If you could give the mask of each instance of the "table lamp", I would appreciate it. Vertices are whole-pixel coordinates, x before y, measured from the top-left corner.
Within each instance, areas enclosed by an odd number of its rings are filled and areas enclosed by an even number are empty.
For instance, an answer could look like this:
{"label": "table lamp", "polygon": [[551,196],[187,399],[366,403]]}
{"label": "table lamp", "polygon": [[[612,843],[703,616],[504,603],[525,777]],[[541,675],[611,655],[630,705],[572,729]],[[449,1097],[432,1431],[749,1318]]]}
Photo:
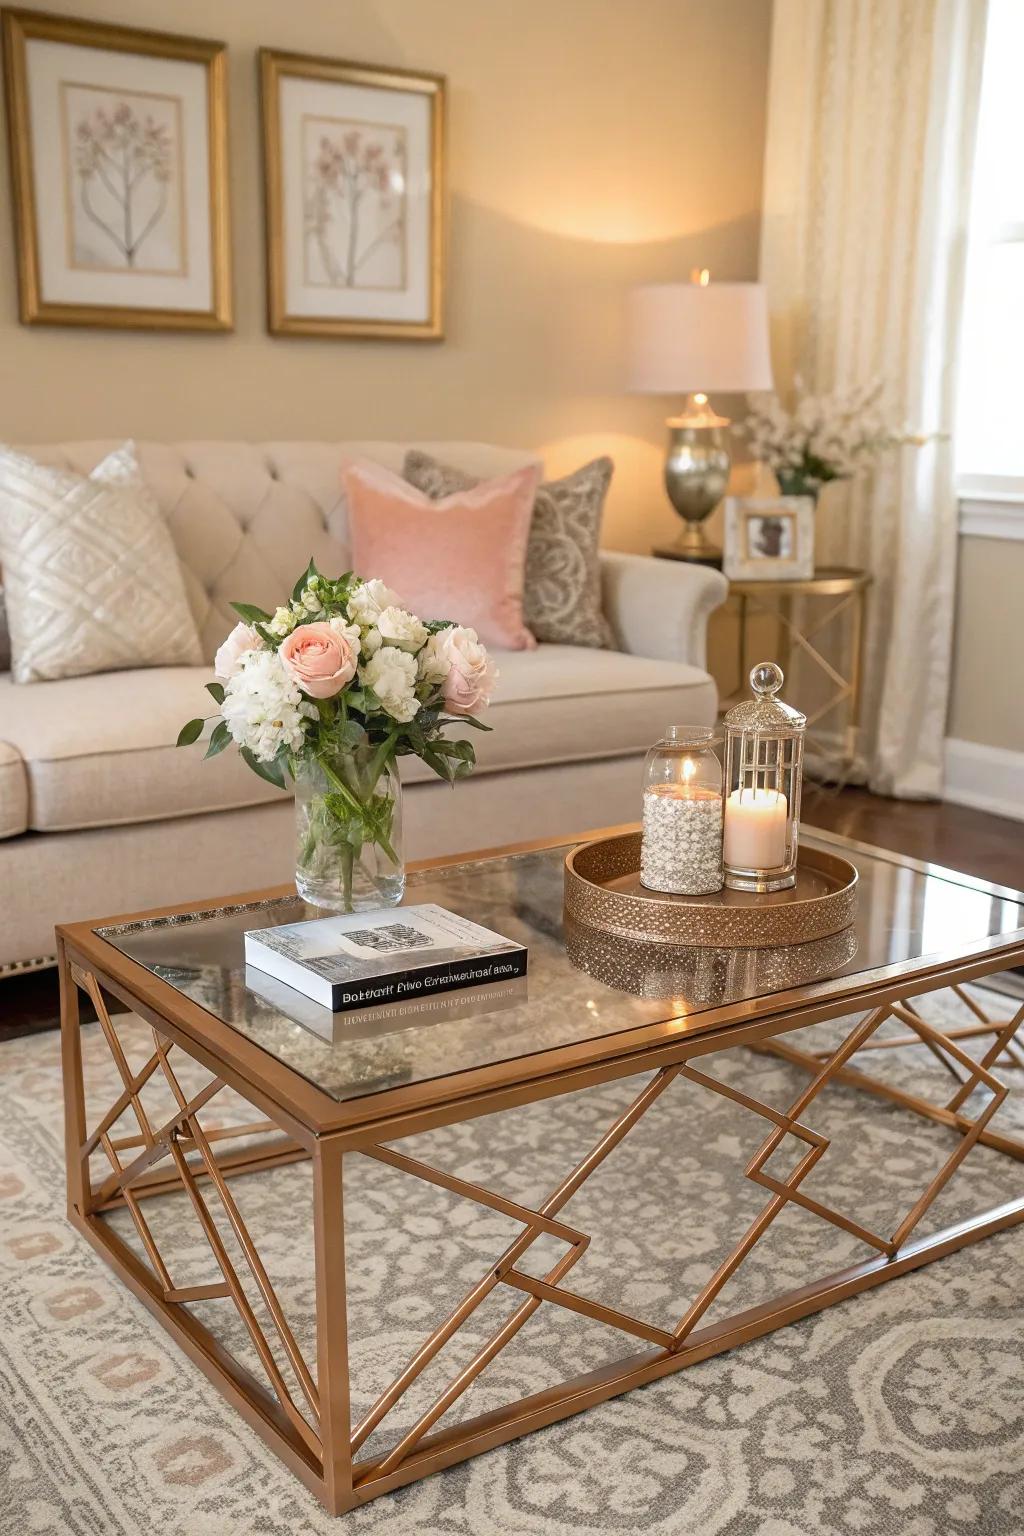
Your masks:
{"label": "table lamp", "polygon": [[765,287],[756,283],[710,283],[708,269],[695,269],[689,283],[644,285],[630,294],[629,333],[631,350],[629,390],[639,393],[686,395],[682,412],[666,421],[670,431],[664,478],[670,501],[686,525],[674,545],[656,552],[680,559],[719,565],[722,553],[709,542],[702,525],[725,493],[731,460],[722,432],[730,420],[715,413],[707,398],[711,391],[736,392],[769,390],[772,382]]}

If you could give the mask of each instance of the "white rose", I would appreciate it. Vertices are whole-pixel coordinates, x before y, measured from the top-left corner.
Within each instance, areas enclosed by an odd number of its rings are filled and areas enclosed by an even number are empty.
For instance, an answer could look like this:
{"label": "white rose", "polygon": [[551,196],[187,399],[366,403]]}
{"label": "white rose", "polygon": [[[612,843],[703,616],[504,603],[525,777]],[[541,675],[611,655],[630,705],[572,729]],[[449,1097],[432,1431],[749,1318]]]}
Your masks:
{"label": "white rose", "polygon": [[415,695],[417,672],[416,661],[411,655],[394,646],[382,646],[360,672],[360,679],[364,685],[373,689],[385,711],[395,720],[403,723],[411,720],[421,706]]}
{"label": "white rose", "polygon": [[279,638],[285,638],[295,626],[296,617],[288,606],[281,606],[276,609],[272,619],[266,626],[269,631]]}
{"label": "white rose", "polygon": [[361,584],[350,595],[347,606],[349,618],[362,627],[374,626],[381,612],[388,607],[399,605],[400,599],[382,580],[374,578]]}
{"label": "white rose", "polygon": [[234,628],[216,652],[214,663],[215,676],[223,682],[229,680],[242,666],[244,657],[247,652],[264,648],[264,642],[255,629],[241,621]]}
{"label": "white rose", "polygon": [[270,649],[248,652],[241,667],[227,683],[221,712],[233,739],[240,747],[247,747],[258,761],[268,762],[274,759],[283,744],[294,752],[301,748],[305,739],[305,720],[317,716],[315,706],[304,703],[299,690],[288,675],[278,654]]}
{"label": "white rose", "polygon": [[361,648],[361,637],[358,625],[347,623],[345,619],[339,616],[335,616],[328,621],[330,628],[345,640],[352,650],[354,655],[358,656]]}
{"label": "white rose", "polygon": [[415,653],[421,649],[428,637],[428,631],[419,618],[400,607],[391,605],[382,610],[377,619],[376,628],[385,644],[395,646],[404,651]]}
{"label": "white rose", "polygon": [[445,710],[453,714],[473,714],[488,704],[498,675],[493,663],[473,628],[452,625],[432,637],[421,658],[424,680],[442,685]]}

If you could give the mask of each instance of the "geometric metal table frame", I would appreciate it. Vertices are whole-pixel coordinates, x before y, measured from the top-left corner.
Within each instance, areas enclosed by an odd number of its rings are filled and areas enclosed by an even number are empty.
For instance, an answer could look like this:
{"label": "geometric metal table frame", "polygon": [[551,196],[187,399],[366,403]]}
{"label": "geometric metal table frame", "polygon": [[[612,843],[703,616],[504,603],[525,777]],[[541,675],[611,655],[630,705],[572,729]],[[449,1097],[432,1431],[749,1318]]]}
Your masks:
{"label": "geometric metal table frame", "polygon": [[[469,1091],[444,1096],[379,1094],[376,1117],[366,1114],[368,1099],[332,1105],[338,1124],[332,1128],[307,1111],[322,1095],[305,1083],[275,1097],[275,1075],[252,1072],[251,1044],[212,1027],[192,1032],[199,1008],[181,1003],[173,1020],[160,1008],[171,989],[103,943],[85,923],[58,930],[69,1218],[203,1371],[332,1513],[340,1513],[411,1481],[776,1329],[1024,1220],[1024,1196],[923,1238],[914,1231],[938,1194],[977,1143],[1024,1162],[1024,1143],[990,1126],[1010,1087],[998,1073],[1024,1069],[1017,1033],[1024,1022],[1024,1004],[992,1019],[963,988],[966,982],[1024,962],[1024,930],[992,942],[970,959],[947,959],[898,977],[865,973],[859,1002],[849,986],[812,998],[806,988],[760,1000],[768,1016],[743,1018],[576,1065],[569,1050],[542,1053],[554,1058],[528,1080],[478,1083],[468,1072]],[[731,1101],[768,1123],[766,1135],[743,1172],[770,1197],[670,1330],[576,1293],[563,1283],[589,1244],[588,1235],[558,1218],[572,1197],[678,1077]],[[350,1424],[343,1205],[343,1161],[365,1155],[512,1218],[523,1228],[435,1329],[358,1424]],[[648,1071],[653,1074],[587,1154],[536,1209],[409,1157],[393,1144],[419,1132]],[[806,1176],[828,1153],[830,1141],[811,1126],[806,1114],[830,1082],[884,1097],[950,1131],[950,1153],[893,1231],[878,1233],[802,1189]],[[451,1427],[434,1426],[545,1303],[593,1318],[646,1345],[645,1350]],[[308,1157],[312,1167],[317,1336],[316,1362],[305,1360],[230,1189],[232,1178]],[[709,1307],[782,1210],[792,1202],[862,1241],[870,1251],[862,1261],[713,1324],[701,1323]],[[369,1437],[481,1303],[501,1286],[511,1292],[515,1309],[396,1443],[379,1455],[359,1455]],[[741,1047],[771,1052],[809,1072],[808,1084],[783,1112],[701,1071],[699,1058]],[[201,1285],[175,1285],[175,1255],[157,1246],[144,1203],[171,1190],[184,1191],[213,1259],[214,1279]],[[929,1051],[954,1081],[951,1096],[942,1103],[906,1092],[850,1063],[872,1052],[910,1045]],[[79,992],[89,995],[120,1078],[122,1090],[92,1127],[86,1121],[79,1011]],[[201,1299],[235,1307],[267,1377],[260,1382],[188,1308]],[[151,1026],[153,1048],[143,1067],[131,1070],[104,995],[116,996]],[[253,1103],[257,1118],[241,1126],[203,1129],[205,1111],[227,1085]],[[920,1015],[920,996],[952,987],[973,1021],[939,1030]],[[542,1279],[525,1272],[519,1262],[542,1233],[560,1240],[565,1249]],[[813,1050],[813,1024],[862,1013],[838,1048]],[[788,1136],[799,1144],[800,1156],[785,1179],[769,1174],[766,1164]],[[157,1123],[143,1100],[151,1079],[163,1081],[176,1108]],[[185,1054],[213,1074],[189,1099],[175,1068]],[[119,1236],[103,1213],[127,1208],[146,1260]],[[902,1036],[878,1038],[878,1029],[890,1017],[905,1027]],[[94,1184],[89,1163],[102,1152],[110,1173]],[[977,1059],[961,1043],[968,1039],[986,1043]],[[965,1109],[977,1092],[985,1099],[972,1116]]]}

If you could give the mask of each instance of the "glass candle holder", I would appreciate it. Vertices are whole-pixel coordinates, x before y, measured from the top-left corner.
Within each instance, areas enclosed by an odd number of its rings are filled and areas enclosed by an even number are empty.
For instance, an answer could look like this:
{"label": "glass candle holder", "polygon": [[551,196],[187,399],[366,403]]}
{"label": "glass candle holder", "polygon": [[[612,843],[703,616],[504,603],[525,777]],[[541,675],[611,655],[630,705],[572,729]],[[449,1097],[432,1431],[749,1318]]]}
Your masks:
{"label": "glass candle holder", "polygon": [[723,882],[722,845],[722,767],[713,748],[714,732],[709,728],[672,728],[647,752],[643,773],[643,829],[641,847],[640,880],[647,888],[674,894],[699,895],[721,890]]}
{"label": "glass candle holder", "polygon": [[726,755],[724,794],[724,881],[727,888],[768,893],[795,885],[797,860],[804,735],[807,718],[775,696],[784,683],[783,671],[773,662],[758,663],[749,674],[754,697],[735,706],[725,715]]}

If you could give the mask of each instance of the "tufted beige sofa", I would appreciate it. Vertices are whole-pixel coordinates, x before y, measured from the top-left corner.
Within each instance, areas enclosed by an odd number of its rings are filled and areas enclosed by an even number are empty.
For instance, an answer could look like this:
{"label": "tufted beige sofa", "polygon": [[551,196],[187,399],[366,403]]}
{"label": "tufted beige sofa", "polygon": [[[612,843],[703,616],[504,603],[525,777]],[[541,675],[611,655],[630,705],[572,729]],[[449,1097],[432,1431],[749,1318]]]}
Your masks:
{"label": "tufted beige sofa", "polygon": [[[286,881],[292,872],[292,811],[289,799],[253,775],[232,752],[205,763],[199,750],[175,750],[176,731],[202,708],[208,669],[170,668],[128,671],[18,687],[0,671],[0,973],[49,959],[54,923],[218,896]],[[478,738],[479,772],[453,793],[414,759],[402,764],[408,787],[406,842],[408,857],[423,857],[551,835],[636,817],[639,759],[667,722],[711,723],[716,709],[715,686],[704,669],[706,619],[725,596],[725,580],[715,571],[610,552],[602,556],[604,604],[620,649],[605,651],[553,645],[497,656],[501,677],[489,719],[495,730]],[[345,508],[338,466],[345,455],[361,455],[400,471],[407,447],[419,446],[475,475],[500,474],[532,460],[529,453],[472,443],[242,443],[138,444],[141,467],[168,521],[207,658],[235,621],[229,602],[236,598],[273,608],[312,554],[326,572],[348,568]],[[85,442],[27,449],[43,461],[86,473],[116,444]]]}

